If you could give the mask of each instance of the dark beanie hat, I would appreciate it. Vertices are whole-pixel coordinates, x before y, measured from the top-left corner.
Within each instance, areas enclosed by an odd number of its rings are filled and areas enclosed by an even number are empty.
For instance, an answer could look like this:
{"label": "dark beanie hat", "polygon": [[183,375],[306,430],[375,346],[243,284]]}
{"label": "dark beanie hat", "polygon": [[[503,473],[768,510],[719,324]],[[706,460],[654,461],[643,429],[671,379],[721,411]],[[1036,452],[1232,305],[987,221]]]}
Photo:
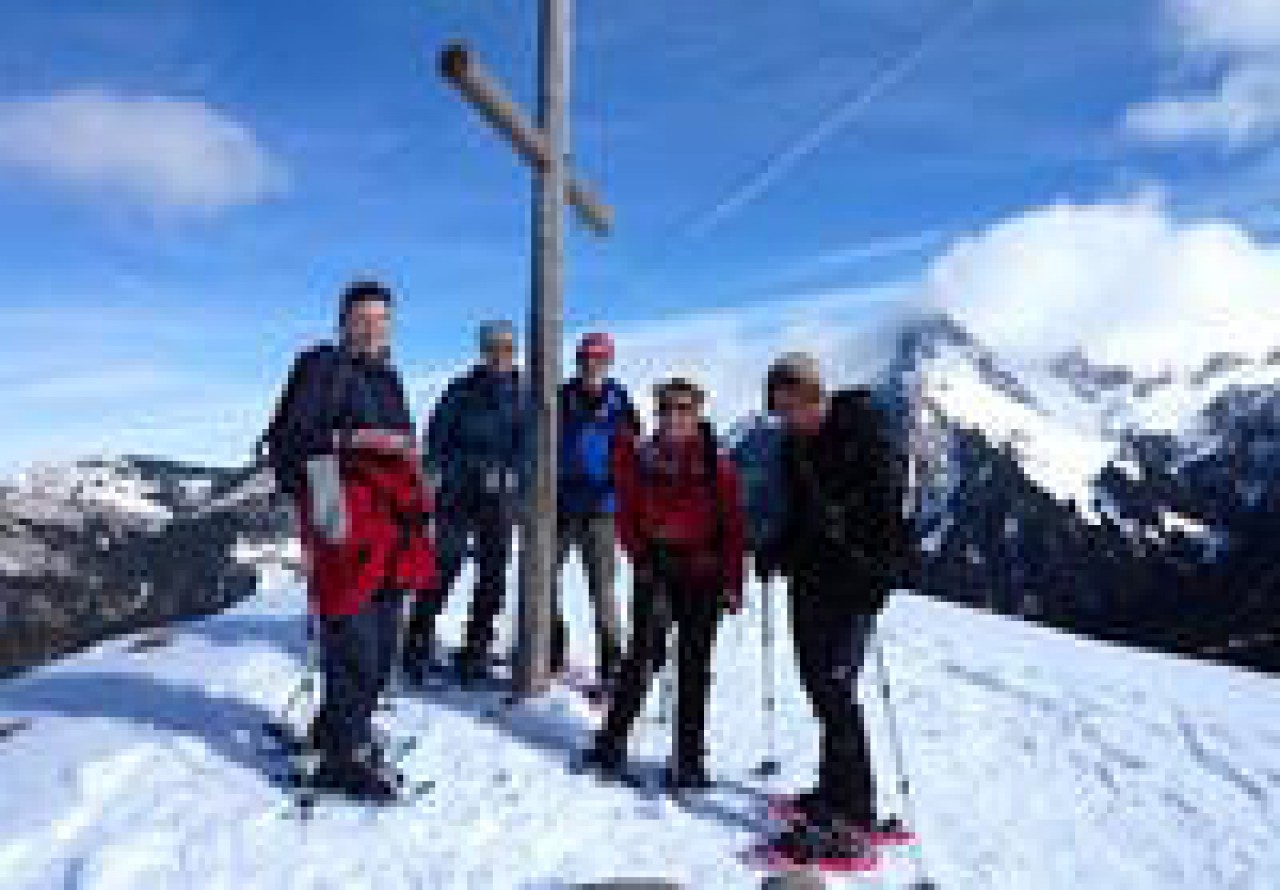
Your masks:
{"label": "dark beanie hat", "polygon": [[348,285],[343,291],[340,300],[340,320],[344,325],[350,312],[355,305],[362,302],[373,301],[381,302],[390,307],[394,302],[392,293],[388,287],[374,280],[357,280]]}

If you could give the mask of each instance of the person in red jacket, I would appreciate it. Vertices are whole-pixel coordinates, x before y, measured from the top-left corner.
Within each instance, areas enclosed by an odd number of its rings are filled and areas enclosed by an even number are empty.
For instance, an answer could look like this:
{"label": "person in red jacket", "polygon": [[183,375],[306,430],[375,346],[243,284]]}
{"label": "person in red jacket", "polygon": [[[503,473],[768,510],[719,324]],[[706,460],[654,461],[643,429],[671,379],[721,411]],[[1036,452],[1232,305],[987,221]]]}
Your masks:
{"label": "person in red jacket", "polygon": [[310,348],[297,359],[266,440],[278,485],[295,503],[307,571],[309,603],[318,620],[325,694],[308,736],[321,762],[310,778],[311,784],[371,802],[390,802],[397,791],[373,736],[372,715],[393,667],[405,594],[433,587],[436,561],[428,533],[430,505],[415,444],[414,429],[401,381],[389,358],[391,292],[375,282],[356,282],[342,297],[339,343]]}
{"label": "person in red jacket", "polygon": [[614,775],[623,769],[627,736],[644,703],[654,676],[668,658],[668,638],[673,627],[677,630],[677,691],[675,752],[664,778],[670,789],[707,786],[704,738],[713,648],[721,614],[742,608],[744,539],[739,480],[733,464],[720,450],[709,422],[703,419],[704,394],[698,386],[684,379],[674,379],[657,386],[658,428],[653,438],[638,441],[632,434],[620,437],[614,458],[614,475],[618,504],[618,538],[633,568],[632,634],[605,723],[584,757],[584,766]]}

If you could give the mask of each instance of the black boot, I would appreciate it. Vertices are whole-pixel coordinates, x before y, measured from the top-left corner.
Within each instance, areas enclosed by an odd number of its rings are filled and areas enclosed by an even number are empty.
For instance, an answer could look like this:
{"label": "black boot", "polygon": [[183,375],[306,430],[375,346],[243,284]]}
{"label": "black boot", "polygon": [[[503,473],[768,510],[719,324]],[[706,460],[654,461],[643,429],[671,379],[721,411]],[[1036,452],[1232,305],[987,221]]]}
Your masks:
{"label": "black boot", "polygon": [[354,758],[346,764],[344,780],[342,790],[348,796],[357,801],[381,805],[393,803],[398,800],[398,787],[393,775],[368,759]]}
{"label": "black boot", "polygon": [[453,663],[455,675],[460,685],[467,686],[482,684],[493,680],[494,676],[490,659],[486,652],[467,646],[455,652]]}
{"label": "black boot", "polygon": [[878,853],[864,836],[837,831],[826,825],[795,825],[769,842],[764,849],[772,857],[776,857],[789,864],[799,866],[839,862],[853,871],[868,871],[874,869],[878,862]]}
{"label": "black boot", "polygon": [[622,744],[601,732],[595,735],[592,745],[582,752],[579,764],[583,770],[597,774],[603,777],[621,777],[625,769],[625,752]]}
{"label": "black boot", "polygon": [[701,760],[676,764],[665,768],[663,772],[663,786],[669,791],[673,792],[699,790],[706,790],[714,785]]}
{"label": "black boot", "polygon": [[306,787],[315,791],[339,794],[354,801],[382,805],[392,803],[398,799],[398,785],[393,770],[380,766],[372,761],[372,756],[338,755],[328,752],[318,752],[320,760],[304,781]]}

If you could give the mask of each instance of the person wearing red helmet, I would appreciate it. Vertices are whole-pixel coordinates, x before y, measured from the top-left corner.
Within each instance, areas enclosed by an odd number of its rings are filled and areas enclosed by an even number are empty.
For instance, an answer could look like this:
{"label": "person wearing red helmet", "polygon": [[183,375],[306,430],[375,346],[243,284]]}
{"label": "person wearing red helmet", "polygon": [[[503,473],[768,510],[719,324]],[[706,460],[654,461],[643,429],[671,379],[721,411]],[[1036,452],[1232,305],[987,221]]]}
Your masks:
{"label": "person wearing red helmet", "polygon": [[[614,358],[614,341],[608,333],[596,332],[583,335],[577,349],[577,374],[561,386],[560,462],[558,498],[558,563],[561,567],[571,551],[578,550],[586,571],[589,596],[593,607],[597,649],[597,672],[603,688],[611,682],[620,660],[620,618],[614,592],[617,563],[614,514],[616,509],[612,462],[619,434],[640,432],[639,416],[626,389],[608,374]],[[553,606],[551,668],[557,674],[566,668],[567,634],[558,589]]]}

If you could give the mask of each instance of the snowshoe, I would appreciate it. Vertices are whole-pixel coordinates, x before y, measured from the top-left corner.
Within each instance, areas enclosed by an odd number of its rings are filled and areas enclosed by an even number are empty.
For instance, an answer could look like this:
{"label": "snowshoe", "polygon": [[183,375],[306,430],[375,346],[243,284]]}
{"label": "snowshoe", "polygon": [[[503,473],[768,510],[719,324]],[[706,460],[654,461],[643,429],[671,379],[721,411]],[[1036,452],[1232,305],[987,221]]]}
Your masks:
{"label": "snowshoe", "polygon": [[769,841],[751,848],[741,857],[746,865],[766,871],[808,870],[834,874],[870,875],[878,872],[882,863],[876,848],[863,836],[846,834],[812,825],[795,825]]}
{"label": "snowshoe", "polygon": [[864,830],[864,834],[873,845],[880,848],[891,847],[908,847],[916,845],[918,841],[917,835],[896,816],[877,820]]}
{"label": "snowshoe", "polygon": [[767,816],[770,820],[791,825],[811,823],[822,824],[831,824],[841,831],[861,834],[876,848],[895,847],[908,847],[917,844],[917,836],[896,816],[883,819],[874,819],[869,822],[845,821],[833,816],[821,793],[815,789],[798,795],[770,795],[767,800]]}

